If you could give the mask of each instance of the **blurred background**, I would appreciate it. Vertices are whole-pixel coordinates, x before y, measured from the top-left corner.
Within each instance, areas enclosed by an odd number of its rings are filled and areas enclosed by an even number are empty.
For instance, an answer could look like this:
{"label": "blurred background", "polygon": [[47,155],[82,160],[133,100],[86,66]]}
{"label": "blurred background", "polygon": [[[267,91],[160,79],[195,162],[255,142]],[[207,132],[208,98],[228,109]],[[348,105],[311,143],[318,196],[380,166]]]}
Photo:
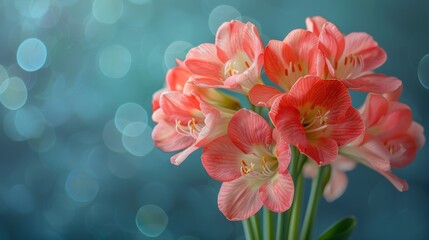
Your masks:
{"label": "blurred background", "polygon": [[[209,0],[0,0],[0,239],[177,239],[184,240],[207,239],[244,239],[240,222],[229,222],[217,209],[217,194],[221,184],[207,177],[199,159],[201,152],[196,152],[178,168],[170,164],[171,153],[164,153],[154,147],[150,136],[154,124],[151,120],[151,95],[163,86],[166,71],[175,65],[175,58],[184,58],[190,48],[205,42],[213,42],[216,29],[222,22],[234,19],[252,22],[257,25],[265,45],[271,39],[283,39],[288,32],[296,28],[305,28],[305,17],[320,15],[334,22],[344,34],[356,31],[368,32],[387,52],[389,60],[377,71],[403,79],[404,90],[401,100],[412,107],[415,119],[428,129],[429,69],[429,29],[426,19],[429,2],[424,0],[411,1],[333,0],[318,1],[250,0],[217,1]],[[410,191],[400,193],[383,177],[362,166],[349,173],[349,186],[343,197],[330,204],[322,200],[317,221],[316,233],[320,233],[338,219],[351,214],[357,215],[358,224],[351,239],[429,239],[429,151],[425,145],[412,164],[395,172],[410,183]],[[354,94],[354,105],[359,106],[363,100],[363,94]]]}

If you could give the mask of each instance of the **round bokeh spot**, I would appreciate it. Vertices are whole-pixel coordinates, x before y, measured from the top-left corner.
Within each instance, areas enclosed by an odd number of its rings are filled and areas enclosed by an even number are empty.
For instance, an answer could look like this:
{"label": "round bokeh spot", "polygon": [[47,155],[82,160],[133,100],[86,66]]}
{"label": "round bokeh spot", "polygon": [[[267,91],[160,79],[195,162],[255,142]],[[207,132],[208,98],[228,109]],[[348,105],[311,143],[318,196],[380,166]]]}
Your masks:
{"label": "round bokeh spot", "polygon": [[115,113],[115,117],[114,121],[117,129],[123,134],[132,137],[136,137],[142,133],[145,129],[147,125],[148,118],[146,110],[141,106],[135,103],[125,103],[120,106]]}
{"label": "round bokeh spot", "polygon": [[92,13],[95,18],[96,19],[101,22],[107,24],[112,24],[119,20],[123,12],[123,1],[121,0],[95,0],[93,3],[92,9]]}
{"label": "round bokeh spot", "polygon": [[23,80],[17,77],[13,77],[6,79],[4,83],[2,83],[8,85],[2,94],[0,94],[0,102],[7,108],[11,110],[16,110],[20,108],[26,103],[27,99],[27,88]]}
{"label": "round bokeh spot", "polygon": [[93,200],[96,196],[99,190],[99,181],[89,175],[79,171],[75,170],[70,172],[66,180],[65,185],[65,189],[68,196],[77,202],[89,202]]}
{"label": "round bokeh spot", "polygon": [[17,56],[17,62],[20,67],[24,70],[28,72],[33,72],[39,70],[45,64],[47,57],[47,50],[45,44],[40,40],[36,38],[29,38],[22,42],[18,48],[16,58]]}
{"label": "round bokeh spot", "polygon": [[120,45],[115,44],[107,47],[102,50],[99,56],[99,67],[101,72],[106,76],[110,78],[121,78],[127,74],[130,69],[132,60],[130,52],[124,47]]}
{"label": "round bokeh spot", "polygon": [[155,205],[145,205],[139,209],[136,215],[135,221],[138,229],[146,236],[151,237],[157,237],[162,234],[166,227],[168,223],[168,217],[164,210],[159,207]]}
{"label": "round bokeh spot", "polygon": [[173,41],[167,48],[165,52],[164,57],[165,64],[168,69],[172,68],[176,66],[176,59],[179,59],[184,60],[188,51],[194,46],[188,42],[184,41]]}
{"label": "round bokeh spot", "polygon": [[420,82],[424,88],[429,89],[429,54],[426,54],[420,61],[418,67],[418,77]]}
{"label": "round bokeh spot", "polygon": [[209,23],[208,21],[209,27],[211,32],[215,35],[219,27],[225,22],[227,22],[233,20],[240,20],[241,18],[241,14],[238,10],[231,6],[227,5],[220,5],[218,6],[212,10],[209,16]]}
{"label": "round bokeh spot", "polygon": [[[144,156],[150,152],[154,147],[154,145],[151,137],[152,129],[148,125],[141,133],[135,136],[128,136],[124,134],[123,133],[122,139],[122,143],[126,150],[130,153],[135,156],[140,156],[138,157]],[[137,123],[139,122],[135,123],[128,124],[124,130],[124,132],[132,132],[131,128],[132,129],[138,128],[133,125],[139,124],[140,123]]]}

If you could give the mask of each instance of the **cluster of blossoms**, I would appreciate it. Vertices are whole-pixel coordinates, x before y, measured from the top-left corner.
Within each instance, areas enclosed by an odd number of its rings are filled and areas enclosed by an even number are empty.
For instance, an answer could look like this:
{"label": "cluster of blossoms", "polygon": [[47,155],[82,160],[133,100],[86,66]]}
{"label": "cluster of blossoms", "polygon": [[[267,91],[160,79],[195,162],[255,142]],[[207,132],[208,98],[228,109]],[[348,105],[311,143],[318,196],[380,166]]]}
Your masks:
{"label": "cluster of blossoms", "polygon": [[[358,32],[343,35],[334,24],[321,17],[306,18],[306,29],[294,29],[282,41],[272,40],[264,48],[257,29],[253,24],[234,21],[224,23],[218,30],[214,44],[206,43],[191,49],[183,61],[177,60],[178,66],[168,71],[166,78],[166,87],[153,95],[153,119],[157,124],[152,134],[155,145],[164,151],[180,151],[171,158],[172,163],[178,165],[198,148],[203,148],[202,163],[210,177],[223,182],[218,197],[218,205],[223,214],[230,220],[244,220],[257,213],[263,205],[275,212],[284,212],[292,206],[294,192],[294,182],[288,169],[293,149],[297,149],[308,158],[303,168],[303,174],[313,178],[318,167],[331,164],[330,179],[324,190],[324,198],[331,201],[342,195],[347,185],[346,172],[352,170],[357,163],[368,166],[386,177],[399,191],[408,189],[407,182],[392,174],[392,168],[400,168],[410,163],[425,142],[422,126],[413,121],[410,107],[398,101],[402,88],[400,79],[372,72],[386,61],[386,53],[369,34]],[[352,106],[350,90],[368,93],[365,103],[358,110]],[[240,101],[228,94],[226,90],[240,93],[247,98],[253,111],[243,108]],[[261,77],[262,66],[272,85],[265,85]]]}

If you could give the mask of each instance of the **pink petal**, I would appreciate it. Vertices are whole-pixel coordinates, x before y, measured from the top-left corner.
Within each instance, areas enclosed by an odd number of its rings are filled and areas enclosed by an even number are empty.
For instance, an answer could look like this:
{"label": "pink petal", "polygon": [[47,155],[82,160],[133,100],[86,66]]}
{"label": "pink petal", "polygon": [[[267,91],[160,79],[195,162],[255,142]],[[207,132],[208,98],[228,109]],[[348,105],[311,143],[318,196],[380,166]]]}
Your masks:
{"label": "pink petal", "polygon": [[285,90],[289,90],[297,79],[291,79],[290,75],[286,76],[285,69],[287,69],[291,60],[295,61],[292,49],[285,43],[281,41],[275,40],[271,40],[266,47],[264,55],[265,71],[270,80],[279,85]]}
{"label": "pink petal", "polygon": [[370,71],[382,65],[386,60],[387,56],[384,50],[380,48],[371,36],[366,33],[357,32],[348,34],[345,38],[345,47],[344,54],[345,56],[352,55],[361,55],[363,59],[364,65],[363,71]]}
{"label": "pink petal", "polygon": [[219,55],[219,58],[224,62],[234,57],[237,51],[238,50],[242,49],[242,34],[245,27],[245,24],[239,21],[234,20],[232,21],[223,23],[219,28],[216,35],[216,46],[224,52],[226,56]]}
{"label": "pink petal", "polygon": [[240,160],[244,158],[244,153],[235,146],[227,136],[224,136],[217,139],[208,145],[203,149],[202,159],[202,163],[207,172],[210,176],[216,180],[224,182],[231,181],[240,177],[241,177],[240,166],[241,168],[241,162]]}
{"label": "pink petal", "polygon": [[180,60],[177,60],[179,66],[173,68],[168,71],[166,75],[166,80],[167,88],[172,91],[183,91],[184,88],[187,81],[192,75],[192,74]]}
{"label": "pink petal", "polygon": [[416,143],[418,149],[422,148],[425,143],[425,140],[424,129],[421,124],[417,123],[418,122],[413,122],[407,132],[411,136],[413,136]]}
{"label": "pink petal", "polygon": [[257,105],[255,106],[271,107],[276,99],[282,95],[283,93],[281,92],[276,88],[269,86],[265,85],[257,84],[249,91],[248,95],[250,100],[252,104]]}
{"label": "pink petal", "polygon": [[333,23],[328,22],[323,25],[323,26],[322,30],[319,36],[319,48],[332,64],[336,64],[334,63],[339,60],[343,53],[345,46],[345,40],[343,35]]}
{"label": "pink petal", "polygon": [[160,104],[161,108],[166,115],[167,119],[172,122],[175,122],[177,119],[183,123],[187,123],[188,120],[194,116],[195,113],[200,112],[200,102],[196,98],[191,96],[187,96],[180,92],[165,92],[160,98]]}
{"label": "pink petal", "polygon": [[264,52],[264,48],[263,46],[256,26],[249,22],[245,24],[245,26],[242,37],[242,43],[243,49],[250,59],[254,59],[256,58]]}
{"label": "pink petal", "polygon": [[381,174],[389,180],[394,186],[397,190],[402,192],[408,190],[409,187],[407,181],[400,178],[396,176],[391,172],[378,172]]}
{"label": "pink petal", "polygon": [[391,92],[385,93],[383,95],[387,100],[392,101],[398,101],[403,89],[402,84],[400,85],[402,86],[400,86],[395,90]]}
{"label": "pink petal", "polygon": [[237,179],[230,182],[226,182],[222,184],[218,197],[218,205],[221,212],[225,215],[228,220],[235,221],[244,220],[252,216],[257,213],[263,204],[259,196],[259,190],[261,183],[255,182],[248,178],[244,177],[241,177]]}
{"label": "pink petal", "polygon": [[345,191],[347,187],[348,183],[348,179],[346,174],[345,173],[340,171],[332,170],[330,179],[324,190],[324,195],[325,199],[329,202],[331,202],[335,200],[341,196]]}
{"label": "pink petal", "polygon": [[349,89],[359,91],[374,93],[378,93],[380,94],[392,92],[398,89],[402,85],[402,81],[394,77],[387,76],[383,74],[378,74],[372,73],[374,74],[369,74],[363,75],[354,79],[343,79],[341,80]]}
{"label": "pink petal", "polygon": [[192,145],[196,141],[192,137],[180,135],[181,134],[177,133],[174,126],[164,121],[162,121],[155,126],[152,133],[152,138],[156,146],[162,150],[167,152],[181,150],[188,147]]}
{"label": "pink petal", "polygon": [[294,184],[292,178],[288,172],[284,174],[278,174],[272,177],[272,179],[263,185],[260,189],[260,196],[261,200],[265,206],[269,209],[274,212],[279,212],[277,213],[283,212],[287,210],[291,207],[293,201],[294,191]]}
{"label": "pink petal", "polygon": [[377,171],[390,171],[390,163],[389,159],[390,155],[383,143],[376,139],[372,139],[366,142],[360,146],[346,146],[340,148],[340,154],[347,157],[364,164]]}
{"label": "pink petal", "polygon": [[254,147],[269,149],[268,148],[272,141],[272,131],[268,123],[259,115],[251,111],[245,109],[241,109],[235,113],[230,122],[228,128],[228,133],[231,140],[239,149],[245,153],[259,152]]}
{"label": "pink petal", "polygon": [[304,154],[313,160],[320,166],[329,164],[333,162],[336,158],[338,154],[338,147],[337,143],[333,140],[329,138],[320,138],[316,143],[310,144],[297,145],[297,148]]}
{"label": "pink petal", "polygon": [[291,159],[291,155],[289,143],[280,138],[279,134],[278,134],[276,129],[274,129],[274,133],[273,135],[278,139],[276,140],[275,153],[276,155],[278,160],[279,166],[278,172],[280,173],[284,173],[286,172],[289,165]]}
{"label": "pink petal", "polygon": [[297,29],[292,31],[288,34],[284,40],[284,42],[288,44],[292,50],[295,57],[295,59],[285,59],[286,64],[291,60],[294,64],[297,61],[301,62],[305,67],[309,68],[312,64],[314,60],[315,55],[318,49],[317,50],[318,39],[316,35],[312,32],[300,29]]}
{"label": "pink petal", "polygon": [[199,87],[210,88],[208,87],[217,88],[223,88],[224,86],[224,80],[221,78],[213,78],[202,76],[193,75],[189,80],[189,82],[194,84]]}
{"label": "pink petal", "polygon": [[217,54],[216,46],[213,44],[206,43],[200,45],[197,47],[193,48],[189,51],[187,55],[184,63],[189,70],[194,74],[202,76],[209,78],[213,78],[216,79],[221,77],[223,73],[223,63],[218,59]]}
{"label": "pink petal", "polygon": [[176,165],[180,165],[189,155],[198,149],[199,148],[194,146],[194,144],[183,151],[176,154],[172,156],[170,160],[172,164]]}
{"label": "pink petal", "polygon": [[388,101],[383,97],[379,95],[375,94],[368,94],[364,104],[360,109],[362,117],[367,127],[369,127],[375,125],[381,118],[387,114],[388,108]]}
{"label": "pink petal", "polygon": [[361,117],[358,111],[351,106],[347,111],[345,115],[344,121],[336,124],[330,124],[328,127],[331,138],[335,139],[338,145],[341,146],[351,142],[356,138],[362,133],[364,129],[364,125]]}
{"label": "pink petal", "polygon": [[327,21],[325,18],[318,16],[313,16],[315,17],[310,17],[306,18],[306,26],[309,31],[314,32],[318,37],[321,31],[323,26]]}

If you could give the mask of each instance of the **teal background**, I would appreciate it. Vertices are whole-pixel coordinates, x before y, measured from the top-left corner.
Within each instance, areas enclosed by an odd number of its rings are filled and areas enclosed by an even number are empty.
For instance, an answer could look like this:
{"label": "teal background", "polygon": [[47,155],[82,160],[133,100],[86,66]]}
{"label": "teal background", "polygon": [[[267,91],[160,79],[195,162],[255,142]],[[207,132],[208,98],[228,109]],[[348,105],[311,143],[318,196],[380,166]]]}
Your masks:
{"label": "teal background", "polygon": [[[14,111],[0,104],[0,239],[149,239],[158,233],[157,239],[244,239],[240,222],[228,222],[217,208],[217,195],[220,184],[207,176],[199,160],[200,152],[195,153],[179,167],[170,164],[169,158],[172,154],[153,149],[149,133],[154,124],[150,119],[152,94],[163,86],[165,74],[175,57],[183,58],[188,48],[206,42],[214,42],[214,36],[210,29],[222,20],[230,20],[239,11],[241,20],[254,22],[259,28],[264,44],[270,39],[283,39],[288,32],[296,28],[305,28],[305,17],[320,15],[335,23],[343,33],[362,31],[371,34],[388,55],[388,61],[377,71],[403,79],[404,90],[401,100],[412,107],[415,120],[429,130],[427,104],[429,92],[423,88],[417,77],[419,62],[429,52],[428,1],[421,0],[403,1],[375,1],[369,0],[351,1],[329,0],[322,1],[248,0],[217,1],[203,0],[118,0],[124,8],[117,20],[102,10],[94,14],[94,0],[50,0],[26,1],[0,0],[0,63],[7,71],[10,77],[17,76],[25,83],[28,96],[23,108]],[[316,233],[320,233],[339,218],[352,214],[358,218],[358,224],[351,239],[427,239],[429,235],[429,175],[428,147],[424,146],[412,164],[395,172],[401,177],[408,180],[410,191],[400,193],[383,177],[362,166],[349,173],[349,186],[343,197],[330,204],[322,200],[318,214]],[[129,151],[122,146],[120,133],[116,132],[112,121],[118,108],[125,103],[139,104],[141,123],[146,124]],[[17,62],[17,50],[21,43],[28,38],[39,38],[47,48],[47,59],[42,68],[33,72],[25,72]],[[102,53],[113,44],[128,49],[106,59]],[[232,15],[225,11],[211,12],[221,4],[229,5],[228,10],[235,9]],[[363,100],[363,95],[354,93],[354,105],[359,106]],[[45,150],[35,147],[43,138],[48,144]],[[153,211],[138,215],[139,208],[149,206]],[[107,61],[107,70],[100,67],[100,61]],[[22,136],[29,132],[36,133],[37,137]],[[157,223],[153,225],[144,224],[145,219]],[[104,14],[101,22],[96,18],[97,14]],[[52,8],[46,13],[46,4]],[[149,120],[144,120],[145,110]],[[427,83],[429,79],[420,79]]]}

